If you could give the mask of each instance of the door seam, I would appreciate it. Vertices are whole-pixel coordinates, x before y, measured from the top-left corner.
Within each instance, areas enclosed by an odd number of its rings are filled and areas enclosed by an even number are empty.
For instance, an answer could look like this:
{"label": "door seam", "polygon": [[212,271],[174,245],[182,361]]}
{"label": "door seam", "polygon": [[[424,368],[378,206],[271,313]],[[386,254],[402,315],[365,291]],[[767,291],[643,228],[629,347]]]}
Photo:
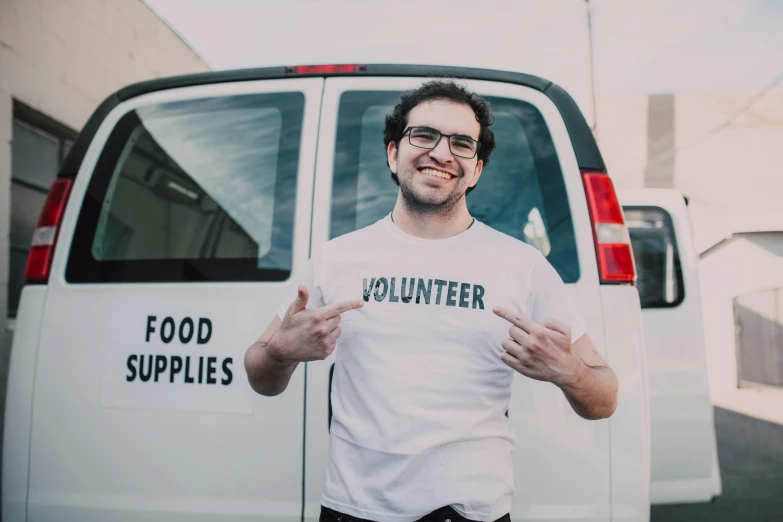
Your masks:
{"label": "door seam", "polygon": [[[310,204],[311,216],[309,228],[308,253],[308,261],[312,254],[313,229],[314,217],[314,204],[316,195],[315,191],[316,185],[319,145],[320,141],[321,121],[323,107],[326,78],[322,78],[321,95],[319,101],[318,116],[316,124],[315,155],[314,155],[311,200]],[[305,518],[306,496],[306,466],[307,420],[308,380],[308,372],[309,362],[304,362],[304,385],[303,408],[302,454],[302,466],[301,470],[302,476],[300,521],[304,522]]]}

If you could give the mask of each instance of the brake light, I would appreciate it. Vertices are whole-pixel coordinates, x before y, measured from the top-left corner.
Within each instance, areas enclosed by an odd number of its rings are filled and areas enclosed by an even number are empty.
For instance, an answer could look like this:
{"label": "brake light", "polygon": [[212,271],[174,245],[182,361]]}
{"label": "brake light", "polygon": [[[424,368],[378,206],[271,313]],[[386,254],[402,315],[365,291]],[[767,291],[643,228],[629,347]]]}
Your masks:
{"label": "brake light", "polygon": [[290,66],[285,69],[288,74],[317,74],[340,73],[347,73],[366,72],[366,65],[352,64],[325,64],[323,65],[308,65]]}
{"label": "brake light", "polygon": [[40,215],[33,237],[25,271],[25,284],[46,284],[48,280],[52,259],[61,221],[64,213],[73,182],[72,178],[62,178],[55,181],[50,190]]}
{"label": "brake light", "polygon": [[595,172],[582,172],[592,225],[599,269],[600,283],[633,284],[636,280],[636,272],[629,233],[624,221],[624,217],[611,180],[605,173]]}

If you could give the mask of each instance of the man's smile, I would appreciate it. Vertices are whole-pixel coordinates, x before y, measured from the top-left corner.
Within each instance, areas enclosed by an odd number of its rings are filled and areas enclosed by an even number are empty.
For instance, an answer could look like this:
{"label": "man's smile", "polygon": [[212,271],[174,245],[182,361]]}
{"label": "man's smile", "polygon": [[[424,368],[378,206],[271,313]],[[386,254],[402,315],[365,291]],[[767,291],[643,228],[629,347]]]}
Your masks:
{"label": "man's smile", "polygon": [[444,171],[440,170],[430,167],[421,167],[418,169],[422,174],[439,179],[447,180],[456,177],[454,174]]}

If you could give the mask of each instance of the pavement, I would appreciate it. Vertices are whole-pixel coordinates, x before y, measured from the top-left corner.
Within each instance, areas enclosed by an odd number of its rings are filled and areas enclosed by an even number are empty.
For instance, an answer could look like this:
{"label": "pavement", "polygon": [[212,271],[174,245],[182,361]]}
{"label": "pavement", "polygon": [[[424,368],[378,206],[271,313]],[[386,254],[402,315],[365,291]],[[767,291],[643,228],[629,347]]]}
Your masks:
{"label": "pavement", "polygon": [[723,493],[710,503],[653,506],[651,512],[651,522],[735,522],[770,522],[783,521],[783,390],[767,389],[742,389],[712,398],[715,405],[714,413],[718,450],[718,456],[722,479]]}

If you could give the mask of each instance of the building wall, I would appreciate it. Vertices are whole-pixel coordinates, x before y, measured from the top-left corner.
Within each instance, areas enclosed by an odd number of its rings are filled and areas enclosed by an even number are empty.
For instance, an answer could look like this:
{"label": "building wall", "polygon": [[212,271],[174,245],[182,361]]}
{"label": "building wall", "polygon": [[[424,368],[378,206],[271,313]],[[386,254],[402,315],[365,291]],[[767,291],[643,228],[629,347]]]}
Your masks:
{"label": "building wall", "polygon": [[702,257],[699,268],[701,282],[706,344],[712,394],[719,395],[737,387],[737,373],[733,302],[735,297],[751,292],[779,287],[783,287],[783,232],[749,234],[728,241]]}
{"label": "building wall", "polygon": [[697,249],[702,251],[736,229],[759,228],[768,222],[783,223],[783,207],[780,203],[783,183],[783,88],[776,88],[759,97],[759,91],[737,92],[680,93],[673,95],[598,97],[596,104],[597,137],[611,176],[619,188],[635,188],[670,186],[681,190],[688,198]]}
{"label": "building wall", "polygon": [[11,336],[10,325],[6,323],[9,262],[11,151],[14,99],[57,122],[78,131],[101,101],[114,91],[130,83],[154,78],[209,70],[208,66],[140,0],[0,0],[0,407],[3,403]]}

